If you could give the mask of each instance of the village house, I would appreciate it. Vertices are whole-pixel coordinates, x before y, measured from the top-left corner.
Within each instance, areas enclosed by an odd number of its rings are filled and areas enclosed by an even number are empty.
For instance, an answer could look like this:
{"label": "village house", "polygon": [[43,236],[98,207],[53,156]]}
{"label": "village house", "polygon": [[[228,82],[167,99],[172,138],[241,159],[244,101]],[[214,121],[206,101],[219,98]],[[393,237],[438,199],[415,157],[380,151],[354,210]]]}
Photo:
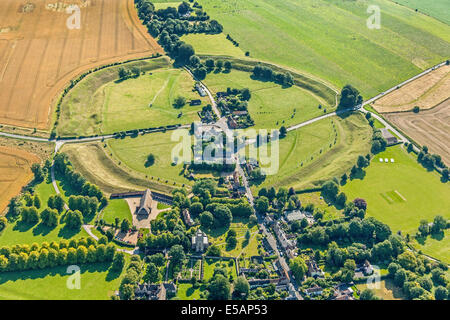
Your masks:
{"label": "village house", "polygon": [[199,99],[194,99],[190,101],[190,106],[196,106],[201,105],[202,101]]}
{"label": "village house", "polygon": [[194,236],[192,236],[192,249],[195,249],[196,252],[202,252],[208,248],[209,244],[208,238],[206,234],[202,231],[199,228]]}
{"label": "village house", "polygon": [[201,97],[205,97],[207,94],[204,88],[198,83],[196,83],[195,86],[195,88],[198,92]]}
{"label": "village house", "polygon": [[398,141],[398,139],[386,128],[382,128],[381,131],[382,137],[387,141],[387,145],[389,146],[397,143]]}
{"label": "village house", "polygon": [[148,189],[147,189],[142,196],[140,202],[139,206],[137,209],[137,215],[141,215],[146,216],[150,215],[152,208],[151,209],[153,200],[151,191]]}
{"label": "village house", "polygon": [[305,290],[306,295],[311,296],[315,296],[319,295],[323,293],[323,289],[320,287],[316,285],[312,287]]}
{"label": "village house", "polygon": [[236,129],[238,128],[238,124],[235,119],[234,119],[230,116],[226,119],[228,119],[228,125],[230,129]]}
{"label": "village house", "polygon": [[244,110],[240,111],[233,111],[232,115],[233,114],[235,116],[244,116],[248,114],[248,111]]}
{"label": "village house", "polygon": [[166,300],[166,291],[163,285],[161,284],[153,284],[146,283],[142,284],[138,284],[135,290],[135,298],[138,300]]}
{"label": "village house", "polygon": [[324,272],[322,270],[317,264],[315,260],[311,259],[307,261],[308,272],[308,276],[316,278],[318,277],[322,277],[324,276]]}
{"label": "village house", "polygon": [[177,288],[175,284],[172,282],[168,283],[163,283],[163,286],[166,293],[166,296],[175,296],[177,292]]}
{"label": "village house", "polygon": [[218,99],[220,99],[224,98],[228,96],[228,93],[226,92],[217,92],[216,95]]}
{"label": "village house", "polygon": [[291,249],[295,248],[295,243],[293,243],[293,241],[288,239],[285,233],[282,229],[279,224],[279,222],[275,222],[273,228],[277,236],[280,243],[284,250]]}

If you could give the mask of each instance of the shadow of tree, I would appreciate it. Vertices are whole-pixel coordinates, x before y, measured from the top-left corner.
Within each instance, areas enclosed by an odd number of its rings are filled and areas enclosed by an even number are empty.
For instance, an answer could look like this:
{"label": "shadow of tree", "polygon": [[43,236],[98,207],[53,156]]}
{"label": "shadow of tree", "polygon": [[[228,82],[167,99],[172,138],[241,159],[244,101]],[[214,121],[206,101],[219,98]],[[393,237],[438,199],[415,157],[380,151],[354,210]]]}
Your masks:
{"label": "shadow of tree", "polygon": [[40,222],[32,231],[32,232],[34,236],[38,236],[39,235],[44,236],[48,234],[56,228],[56,226],[52,227],[50,227],[46,226],[43,222]]}
{"label": "shadow of tree", "polygon": [[26,232],[33,228],[36,224],[32,224],[21,221],[23,220],[18,220],[16,224],[14,225],[13,230],[13,231]]}
{"label": "shadow of tree", "polygon": [[71,238],[80,232],[81,228],[75,229],[70,229],[66,224],[64,227],[60,229],[58,233],[58,237],[64,238],[65,239],[69,239]]}
{"label": "shadow of tree", "polygon": [[[15,282],[13,281],[32,279],[41,279],[50,276],[52,277],[57,275],[64,276],[71,274],[66,271],[68,266],[61,266],[50,268],[35,270],[16,271],[10,272],[6,272],[0,273],[0,285],[10,281]],[[80,271],[81,275],[87,273],[104,272],[110,268],[111,262],[103,262],[105,263],[84,264],[80,266]],[[106,281],[111,281],[117,278],[121,274],[120,273],[113,278],[108,279],[108,275],[106,278]]]}

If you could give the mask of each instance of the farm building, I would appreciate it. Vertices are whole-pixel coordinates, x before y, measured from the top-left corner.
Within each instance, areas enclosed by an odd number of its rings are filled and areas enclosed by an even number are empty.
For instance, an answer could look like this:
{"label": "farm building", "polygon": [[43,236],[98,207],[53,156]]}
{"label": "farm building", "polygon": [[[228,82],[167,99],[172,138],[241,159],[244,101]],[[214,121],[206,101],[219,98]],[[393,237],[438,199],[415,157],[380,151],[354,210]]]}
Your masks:
{"label": "farm building", "polygon": [[137,215],[143,215],[148,216],[151,212],[151,208],[153,199],[152,198],[152,194],[150,190],[148,189],[147,189],[142,196],[139,206],[137,209]]}
{"label": "farm building", "polygon": [[195,86],[195,88],[198,92],[201,97],[205,97],[207,94],[204,88],[198,83],[196,83]]}
{"label": "farm building", "polygon": [[398,139],[386,128],[382,128],[381,131],[381,133],[383,137],[387,142],[388,145],[392,145],[397,143],[398,141]]}

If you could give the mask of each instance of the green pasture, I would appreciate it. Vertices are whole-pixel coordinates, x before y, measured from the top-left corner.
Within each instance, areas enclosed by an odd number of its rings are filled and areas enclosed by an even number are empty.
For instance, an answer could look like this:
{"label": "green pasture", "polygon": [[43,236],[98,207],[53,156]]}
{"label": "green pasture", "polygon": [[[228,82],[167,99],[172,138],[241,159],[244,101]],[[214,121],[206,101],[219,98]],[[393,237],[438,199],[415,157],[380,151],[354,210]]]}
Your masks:
{"label": "green pasture", "polygon": [[[390,226],[393,232],[401,230],[404,234],[409,233],[413,235],[417,230],[422,219],[430,221],[437,215],[442,215],[450,219],[450,185],[442,183],[439,175],[435,172],[429,172],[418,163],[414,154],[408,154],[402,146],[394,146],[375,156],[366,170],[363,178],[350,181],[342,189],[350,200],[359,197],[366,199],[368,206],[367,213]],[[389,159],[389,163],[380,162],[379,158]],[[432,247],[432,240],[427,247]],[[394,159],[394,163],[390,163],[390,159]]]}
{"label": "green pasture", "polygon": [[[340,87],[350,83],[360,90],[365,98],[371,97],[419,73],[424,69],[447,59],[450,48],[450,26],[428,16],[416,13],[408,8],[386,0],[337,1],[331,0],[287,0],[283,1],[261,0],[205,0],[200,3],[213,19],[219,20],[224,27],[224,33],[229,34],[240,43],[240,47],[243,52],[249,51],[252,58],[291,67]],[[381,10],[381,29],[371,29],[367,27],[367,21],[370,15],[367,11],[369,5],[378,5]],[[439,6],[433,5],[437,11]],[[423,7],[430,5],[423,3]]]}
{"label": "green pasture", "polygon": [[8,272],[0,273],[0,300],[109,300],[119,286],[120,280],[120,274],[109,270],[110,263],[97,263],[99,264],[83,265],[80,266],[80,289],[69,289],[67,285],[69,278],[74,273],[68,273],[67,267],[63,266],[41,270],[35,270],[15,272]]}
{"label": "green pasture", "polygon": [[[169,131],[165,133],[153,133],[135,138],[115,139],[107,141],[108,149],[116,163],[122,167],[126,167],[137,172],[144,174],[149,180],[172,185],[177,184],[178,188],[182,184],[192,184],[189,180],[182,175],[183,167],[182,162],[174,166],[171,155],[172,151],[179,143],[178,141],[170,141],[173,131]],[[155,155],[155,163],[150,166],[146,165],[147,157],[151,154]]]}
{"label": "green pasture", "polygon": [[[227,87],[240,89],[245,88],[250,88],[252,97],[249,102],[248,110],[252,118],[255,122],[255,128],[265,128],[270,129],[297,124],[318,116],[322,115],[327,107],[326,102],[316,96],[311,92],[296,86],[285,88],[272,82],[264,82],[251,79],[251,73],[233,70],[229,73],[218,73],[210,72],[204,82],[212,92],[226,91]],[[334,110],[331,108],[327,108],[328,112]],[[324,107],[319,109],[319,104]]]}
{"label": "green pasture", "polygon": [[107,206],[102,212],[102,218],[106,223],[110,224],[114,224],[116,218],[120,218],[119,219],[121,223],[125,218],[132,224],[132,216],[127,201],[122,199],[114,199],[109,201]]}

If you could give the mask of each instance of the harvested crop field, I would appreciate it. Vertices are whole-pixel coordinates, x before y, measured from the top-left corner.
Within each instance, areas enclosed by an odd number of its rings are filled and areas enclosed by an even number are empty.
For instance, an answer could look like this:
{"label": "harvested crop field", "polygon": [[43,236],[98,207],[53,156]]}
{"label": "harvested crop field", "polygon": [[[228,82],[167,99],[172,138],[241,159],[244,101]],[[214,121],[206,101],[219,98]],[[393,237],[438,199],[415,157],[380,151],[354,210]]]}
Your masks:
{"label": "harvested crop field", "polygon": [[0,146],[0,214],[5,209],[11,197],[12,197],[19,193],[22,187],[30,181],[32,177],[31,166],[33,163],[40,162],[40,159],[35,155],[22,150]]}
{"label": "harvested crop field", "polygon": [[[53,4],[45,0],[36,0],[24,6],[25,1],[13,0],[1,0],[0,5],[0,123],[31,128],[46,129],[50,126],[52,102],[69,82],[78,75],[94,67],[114,62],[147,56],[162,51],[153,38],[149,36],[137,16],[133,0],[59,0]],[[69,29],[70,18],[76,13],[66,13],[66,9],[69,4],[77,4],[80,10],[80,28]]]}
{"label": "harvested crop field", "polygon": [[433,108],[428,110],[419,111],[419,113],[409,112],[389,113],[384,115],[388,120],[403,131],[419,144],[429,146],[430,152],[439,154],[446,165],[450,165],[450,98]]}
{"label": "harvested crop field", "polygon": [[373,105],[376,110],[381,113],[392,112],[407,111],[411,110],[417,105],[421,110],[433,108],[450,97],[450,65],[446,65],[425,75],[376,101]]}

